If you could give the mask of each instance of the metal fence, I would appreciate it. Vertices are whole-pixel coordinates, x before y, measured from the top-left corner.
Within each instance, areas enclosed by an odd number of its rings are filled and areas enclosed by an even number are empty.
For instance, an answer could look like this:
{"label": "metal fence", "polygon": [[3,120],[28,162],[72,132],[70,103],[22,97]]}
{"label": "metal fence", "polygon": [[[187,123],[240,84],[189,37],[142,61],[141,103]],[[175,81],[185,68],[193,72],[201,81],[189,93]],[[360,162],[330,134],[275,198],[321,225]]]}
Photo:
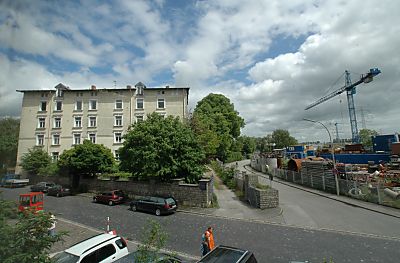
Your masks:
{"label": "metal fence", "polygon": [[[384,186],[383,182],[369,182],[367,176],[363,179],[358,180],[350,179],[338,179],[340,195],[344,195],[353,198],[378,204],[400,208],[400,194],[396,194],[396,192]],[[336,186],[334,174],[331,172],[325,172],[321,174],[317,174],[291,171],[282,169],[273,169],[269,172],[274,176],[286,181],[331,193],[336,193]],[[259,178],[260,183],[267,184],[269,180],[267,176],[260,175]]]}

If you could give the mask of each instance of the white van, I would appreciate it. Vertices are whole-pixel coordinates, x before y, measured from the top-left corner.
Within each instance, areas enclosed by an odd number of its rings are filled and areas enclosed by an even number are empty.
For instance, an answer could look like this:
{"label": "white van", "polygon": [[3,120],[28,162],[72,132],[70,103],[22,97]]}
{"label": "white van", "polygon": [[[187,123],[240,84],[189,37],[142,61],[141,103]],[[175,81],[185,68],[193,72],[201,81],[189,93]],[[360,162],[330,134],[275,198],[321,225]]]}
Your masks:
{"label": "white van", "polygon": [[123,257],[128,254],[127,244],[125,240],[119,236],[107,233],[103,233],[95,236],[78,243],[53,257],[52,260],[57,263],[110,263],[115,261]]}

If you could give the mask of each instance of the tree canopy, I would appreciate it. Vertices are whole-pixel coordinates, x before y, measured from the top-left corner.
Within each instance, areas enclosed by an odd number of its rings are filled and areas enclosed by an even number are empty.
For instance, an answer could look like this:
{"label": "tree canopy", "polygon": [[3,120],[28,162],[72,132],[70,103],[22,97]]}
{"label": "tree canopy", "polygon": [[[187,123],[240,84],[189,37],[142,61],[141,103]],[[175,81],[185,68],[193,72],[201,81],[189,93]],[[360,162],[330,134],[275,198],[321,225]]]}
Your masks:
{"label": "tree canopy", "polygon": [[24,170],[31,174],[35,175],[39,174],[39,172],[49,166],[51,162],[51,158],[46,151],[45,151],[40,147],[32,147],[34,148],[28,150],[28,153],[23,154],[23,155],[21,159],[21,165]]}
{"label": "tree canopy", "polygon": [[141,179],[145,179],[151,177],[157,178],[163,181],[167,181],[174,178],[185,178],[187,182],[195,182],[201,177],[203,167],[201,163],[204,158],[203,152],[198,142],[191,129],[177,118],[170,116],[165,118],[156,113],[151,113],[145,121],[134,124],[129,132],[124,137],[125,140],[123,146],[119,151],[120,155],[120,169],[131,172],[133,176]]}
{"label": "tree canopy", "polygon": [[285,147],[298,144],[298,142],[295,138],[291,136],[288,130],[278,129],[276,130],[274,130],[271,137],[272,143],[275,143],[275,148],[285,148]]}
{"label": "tree canopy", "polygon": [[199,101],[193,113],[191,125],[203,148],[208,158],[218,157],[222,162],[227,160],[231,152],[233,152],[231,148],[234,147],[234,140],[240,136],[240,129],[244,127],[244,120],[234,108],[234,106],[227,97],[221,94],[210,94],[200,101]]}
{"label": "tree canopy", "polygon": [[89,140],[84,140],[82,144],[76,145],[72,148],[63,152],[60,156],[58,163],[59,167],[67,169],[70,173],[83,174],[93,175],[97,173],[107,172],[111,170],[115,163],[113,155],[110,149],[109,149],[103,145],[93,143]]}
{"label": "tree canopy", "polygon": [[0,119],[0,168],[4,165],[7,167],[13,167],[16,163],[18,143],[19,131],[20,122],[19,119],[10,118]]}
{"label": "tree canopy", "polygon": [[372,136],[374,136],[378,135],[378,132],[374,130],[368,129],[362,129],[359,131],[359,135],[361,143],[366,147],[372,147]]}

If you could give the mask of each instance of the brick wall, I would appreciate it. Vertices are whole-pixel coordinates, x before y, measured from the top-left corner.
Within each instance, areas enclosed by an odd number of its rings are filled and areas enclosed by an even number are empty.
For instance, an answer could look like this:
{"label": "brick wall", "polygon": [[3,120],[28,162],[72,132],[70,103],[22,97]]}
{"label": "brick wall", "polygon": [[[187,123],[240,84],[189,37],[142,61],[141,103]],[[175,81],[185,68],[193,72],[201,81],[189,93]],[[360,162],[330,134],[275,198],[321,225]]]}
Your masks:
{"label": "brick wall", "polygon": [[245,179],[236,179],[243,184],[244,194],[245,199],[248,201],[251,206],[256,207],[262,209],[270,208],[274,208],[279,206],[279,191],[273,188],[263,189],[256,188],[258,181],[258,176],[254,174],[247,174],[245,171],[242,175]]}

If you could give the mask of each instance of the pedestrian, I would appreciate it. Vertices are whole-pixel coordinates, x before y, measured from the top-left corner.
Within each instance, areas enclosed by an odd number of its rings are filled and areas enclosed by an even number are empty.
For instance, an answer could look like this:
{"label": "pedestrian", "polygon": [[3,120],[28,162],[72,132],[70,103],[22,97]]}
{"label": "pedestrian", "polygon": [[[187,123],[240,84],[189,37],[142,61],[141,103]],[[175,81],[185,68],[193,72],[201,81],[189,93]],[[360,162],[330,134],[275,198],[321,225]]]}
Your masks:
{"label": "pedestrian", "polygon": [[201,255],[204,256],[210,251],[208,247],[208,245],[205,234],[204,232],[201,237]]}
{"label": "pedestrian", "polygon": [[56,220],[55,216],[51,213],[50,214],[51,225],[48,229],[48,234],[52,237],[56,236],[55,235]]}
{"label": "pedestrian", "polygon": [[210,226],[209,226],[205,233],[205,237],[208,245],[208,248],[210,251],[214,249],[215,245],[214,243],[213,228]]}

